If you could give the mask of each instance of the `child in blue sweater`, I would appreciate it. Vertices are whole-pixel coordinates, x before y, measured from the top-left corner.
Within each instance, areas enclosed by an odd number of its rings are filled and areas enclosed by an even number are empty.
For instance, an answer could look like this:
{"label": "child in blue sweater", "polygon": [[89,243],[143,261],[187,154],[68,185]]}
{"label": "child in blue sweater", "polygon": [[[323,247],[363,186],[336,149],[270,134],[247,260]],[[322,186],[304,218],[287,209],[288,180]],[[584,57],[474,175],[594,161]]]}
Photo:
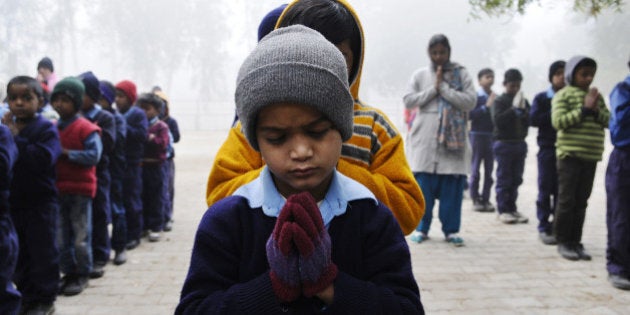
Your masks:
{"label": "child in blue sweater", "polygon": [[240,188],[232,195],[213,204],[203,217],[197,232],[189,270],[175,314],[248,313],[312,313],[324,310],[333,313],[369,313],[423,314],[417,285],[412,273],[409,249],[398,224],[391,212],[365,187],[335,170],[343,143],[351,137],[353,124],[353,101],[349,91],[346,64],[339,50],[318,33],[304,26],[296,25],[279,29],[266,36],[244,62],[239,72],[235,96],[237,111],[249,144],[260,152],[266,164],[258,178]]}
{"label": "child in blue sweater", "polygon": [[3,123],[9,127],[18,150],[19,156],[14,165],[9,200],[11,218],[15,227],[19,241],[19,254],[13,281],[22,295],[21,311],[25,313],[32,312],[50,313],[54,311],[54,302],[57,296],[59,280],[59,251],[56,243],[58,211],[58,192],[55,185],[56,177],[55,165],[62,151],[58,132],[52,122],[37,113],[38,107],[44,96],[40,83],[28,76],[18,76],[11,79],[7,86],[7,92],[10,111],[3,118]]}
{"label": "child in blue sweater", "polygon": [[12,278],[16,266],[18,255],[18,241],[16,232],[10,217],[8,200],[12,171],[13,166],[17,158],[18,152],[10,130],[5,126],[0,123],[0,314],[17,314],[20,307],[21,295],[16,289],[13,284]]}
{"label": "child in blue sweater", "polygon": [[[606,260],[610,284],[619,289],[630,290],[630,240],[630,197],[628,193],[630,189],[630,74],[623,81],[618,83],[610,94],[610,117],[609,124],[611,139],[614,149],[610,156],[606,173],[607,211],[607,220],[608,236]],[[630,68],[630,59],[627,64]]]}

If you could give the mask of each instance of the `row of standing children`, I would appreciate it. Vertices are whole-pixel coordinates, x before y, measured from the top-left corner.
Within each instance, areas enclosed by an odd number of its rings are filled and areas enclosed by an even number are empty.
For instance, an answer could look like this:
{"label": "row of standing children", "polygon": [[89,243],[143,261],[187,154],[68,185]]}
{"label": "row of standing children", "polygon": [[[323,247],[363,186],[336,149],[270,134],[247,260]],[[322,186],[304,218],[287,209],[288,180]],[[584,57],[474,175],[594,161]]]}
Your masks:
{"label": "row of standing children", "polygon": [[[123,80],[115,86],[106,81],[99,81],[91,71],[75,77],[68,77],[55,84],[49,100],[59,120],[48,120],[55,115],[43,115],[46,96],[42,84],[27,76],[14,77],[7,85],[8,110],[3,114],[1,168],[3,180],[0,188],[2,195],[0,214],[4,234],[0,275],[2,313],[51,314],[57,294],[74,295],[81,293],[88,286],[88,279],[102,277],[112,249],[115,253],[114,264],[118,265],[126,263],[126,250],[136,248],[145,229],[150,241],[159,241],[161,231],[170,231],[172,224],[174,164],[173,143],[179,140],[178,124],[168,113],[168,99],[162,91],[142,94],[137,100],[135,83]],[[108,231],[109,222],[112,226],[111,237]]]}
{"label": "row of standing children", "polygon": [[[497,177],[496,194],[498,219],[505,224],[526,223],[529,219],[516,210],[517,189],[522,182],[527,145],[524,140],[530,125],[538,128],[538,194],[536,202],[539,238],[543,244],[557,245],[559,254],[568,260],[591,260],[590,256],[581,243],[587,201],[591,193],[597,162],[601,160],[604,149],[604,128],[610,127],[611,139],[615,148],[610,157],[606,176],[608,243],[606,256],[609,280],[613,286],[622,289],[630,290],[630,253],[627,249],[629,231],[628,210],[630,206],[627,195],[628,183],[624,176],[628,171],[628,128],[630,100],[628,79],[618,84],[610,95],[611,112],[606,107],[603,98],[596,88],[590,87],[598,66],[594,59],[576,55],[567,62],[559,60],[550,64],[548,78],[552,86],[536,95],[531,108],[519,91],[522,77],[516,68],[506,71],[504,81],[505,92],[497,98],[491,89],[495,76],[491,69],[482,69],[478,76],[480,87],[477,106],[471,113],[471,142],[473,153],[470,193],[475,211],[494,211],[492,204],[488,201],[492,179],[493,158],[497,161]],[[481,195],[478,191],[480,179],[479,170],[482,160],[484,167],[484,183]],[[493,131],[493,137],[486,136],[489,130]]]}

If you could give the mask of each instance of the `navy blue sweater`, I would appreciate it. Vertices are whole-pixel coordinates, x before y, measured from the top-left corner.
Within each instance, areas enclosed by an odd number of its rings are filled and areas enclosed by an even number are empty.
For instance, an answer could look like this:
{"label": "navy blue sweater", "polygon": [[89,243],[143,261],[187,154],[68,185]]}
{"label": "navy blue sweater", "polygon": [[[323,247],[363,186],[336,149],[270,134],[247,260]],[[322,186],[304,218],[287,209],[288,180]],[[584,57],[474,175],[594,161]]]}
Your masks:
{"label": "navy blue sweater", "polygon": [[9,129],[5,126],[0,124],[0,216],[8,213],[8,200],[13,166],[18,156],[18,152],[11,133]]}
{"label": "navy blue sweater", "polygon": [[[277,218],[266,216],[260,208],[252,209],[244,197],[232,196],[216,202],[204,215],[197,231],[188,274],[182,290],[180,303],[175,314],[283,314],[283,308],[290,313],[309,314],[320,312],[322,304],[315,298],[300,298],[288,305],[281,305],[272,290],[265,245],[274,227]],[[373,200],[361,199],[349,202],[346,213],[333,219],[328,230],[332,243],[332,259],[339,269],[339,274],[334,283],[335,296],[334,303],[321,313],[340,314],[424,314],[419,293],[412,271],[409,249],[398,224],[390,211],[382,203],[377,206]]]}
{"label": "navy blue sweater", "polygon": [[475,108],[469,113],[471,124],[471,133],[486,134],[491,135],[493,131],[494,125],[493,127],[492,117],[489,108],[485,106],[487,102],[488,98],[485,94],[478,93],[477,98],[477,104]]}
{"label": "navy blue sweater", "polygon": [[106,184],[105,180],[110,177],[109,165],[110,161],[110,155],[114,149],[116,138],[116,127],[114,118],[112,114],[104,110],[97,110],[93,117],[89,115],[84,115],[84,117],[101,128],[101,139],[103,147],[103,151],[100,159],[97,165],[97,178],[101,179],[98,183],[99,186]]}
{"label": "navy blue sweater", "polygon": [[493,134],[495,140],[512,142],[519,141],[524,141],[528,133],[529,121],[529,104],[526,100],[526,105],[524,109],[518,109],[512,106],[514,96],[510,96],[504,93],[495,99],[495,101],[492,107],[492,114],[494,125],[495,125]]}
{"label": "navy blue sweater", "polygon": [[11,207],[19,208],[54,201],[56,201],[57,196],[55,163],[61,154],[61,146],[58,132],[56,127],[48,120],[39,115],[14,137],[19,153],[19,157],[14,166],[13,181],[12,179],[10,201]]}
{"label": "navy blue sweater", "polygon": [[542,148],[555,148],[555,143],[557,138],[556,131],[552,126],[551,117],[551,100],[553,99],[548,96],[549,91],[544,91],[537,94],[533,101],[530,116],[530,121],[531,125],[538,128],[537,144]]}
{"label": "navy blue sweater", "polygon": [[135,164],[139,164],[144,154],[144,145],[146,141],[148,129],[148,121],[144,111],[136,106],[131,106],[127,112],[122,113],[125,118],[127,131],[125,145],[125,156],[127,165]]}
{"label": "navy blue sweater", "polygon": [[106,110],[113,115],[115,124],[115,142],[113,150],[110,152],[109,157],[110,163],[109,168],[112,179],[120,179],[123,177],[125,169],[125,153],[126,129],[126,122],[123,116],[117,111],[113,109]]}

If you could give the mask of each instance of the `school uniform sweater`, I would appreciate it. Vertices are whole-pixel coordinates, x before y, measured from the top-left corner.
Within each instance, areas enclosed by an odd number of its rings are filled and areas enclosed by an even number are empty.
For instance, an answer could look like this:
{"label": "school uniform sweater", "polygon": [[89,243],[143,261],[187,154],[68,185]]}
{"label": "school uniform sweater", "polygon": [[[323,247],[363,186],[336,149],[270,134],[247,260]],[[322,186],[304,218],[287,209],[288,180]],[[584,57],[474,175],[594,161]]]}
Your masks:
{"label": "school uniform sweater", "polygon": [[492,107],[492,114],[494,125],[494,132],[493,130],[494,139],[499,141],[516,142],[524,141],[528,133],[529,121],[529,109],[530,107],[527,101],[524,109],[514,108],[512,104],[514,97],[504,93],[498,97],[496,99]]}
{"label": "school uniform sweater", "polygon": [[[268,193],[273,184],[263,169],[264,184],[256,186],[256,181],[237,191],[235,195],[219,201],[209,208],[200,222],[194,244],[189,271],[182,290],[180,303],[175,314],[264,314],[283,313],[310,314],[320,312],[323,304],[317,299],[303,297],[292,303],[281,305],[272,290],[266,251],[266,243],[273,230],[277,215],[282,206],[280,197],[257,200],[257,196]],[[328,227],[332,249],[332,260],[338,267],[339,273],[334,282],[336,300],[321,313],[349,314],[424,314],[418,289],[413,276],[408,246],[398,225],[387,207],[371,198],[365,198],[347,200],[345,208],[323,213],[324,222]],[[342,191],[334,199],[328,193],[323,203],[329,202],[334,210],[342,198],[353,194]],[[342,180],[332,184],[330,190],[339,191],[353,185]]]}
{"label": "school uniform sweater", "polygon": [[[361,51],[355,54],[353,70],[349,77],[351,94],[355,100],[353,136],[343,144],[342,155],[337,167],[338,171],[356,180],[371,190],[393,213],[405,234],[411,233],[419,223],[425,212],[425,204],[424,197],[410,169],[404,150],[404,143],[402,137],[384,113],[377,109],[360,103],[359,91],[364,53],[364,41],[361,23],[353,8],[344,0],[336,1],[349,11],[356,24],[361,40]],[[240,122],[230,129],[227,139],[216,154],[212,169],[208,179],[206,197],[208,206],[232,194],[236,189],[258,177],[264,164],[259,152],[252,149],[242,132]],[[290,2],[285,12],[297,2]],[[282,14],[278,21],[279,25],[284,18]]]}
{"label": "school uniform sweater", "polygon": [[148,121],[145,112],[141,109],[135,106],[131,106],[125,113],[122,113],[126,121],[126,127],[127,131],[125,145],[125,156],[127,165],[135,164],[139,164],[144,154],[144,146],[146,139],[148,127]]}
{"label": "school uniform sweater", "polygon": [[0,216],[7,215],[9,210],[8,203],[9,192],[12,174],[12,169],[15,162],[17,160],[18,154],[17,148],[13,139],[13,136],[10,131],[6,126],[0,124]]}
{"label": "school uniform sweater", "polygon": [[625,80],[617,84],[610,95],[610,100],[611,110],[609,126],[611,137],[611,141],[614,146],[618,148],[630,148],[630,76],[627,76]]}
{"label": "school uniform sweater", "polygon": [[[74,194],[87,196],[94,198],[96,191],[96,166],[98,159],[91,165],[84,165],[73,161],[68,157],[61,157],[57,163],[57,187],[62,194]],[[86,119],[79,117],[59,130],[62,147],[69,150],[81,151],[85,149],[84,141],[94,133],[100,133],[100,128]]]}
{"label": "school uniform sweater", "polygon": [[596,112],[589,111],[584,109],[584,98],[588,92],[575,86],[569,85],[558,91],[552,100],[552,122],[553,126],[557,131],[556,154],[558,158],[572,157],[588,161],[600,161],[604,150],[604,139],[605,137],[604,128],[608,127],[610,113],[601,95],[597,101],[600,109]]}
{"label": "school uniform sweater", "polygon": [[97,167],[98,171],[109,169],[108,168],[110,160],[110,155],[114,148],[116,140],[116,127],[114,118],[112,114],[101,109],[100,106],[96,106],[91,110],[82,114],[86,119],[95,124],[101,129],[101,140],[103,147],[103,153]]}
{"label": "school uniform sweater", "polygon": [[551,121],[551,101],[555,93],[551,87],[546,91],[540,92],[535,96],[530,113],[530,124],[533,126],[538,128],[537,142],[539,147],[544,148],[555,148],[555,143],[557,138],[556,131],[553,127]]}
{"label": "school uniform sweater", "polygon": [[488,106],[486,106],[489,97],[487,93],[481,88],[477,93],[477,103],[474,109],[470,111],[469,118],[471,123],[470,128],[470,134],[481,135],[486,135],[491,136],[494,128],[490,111]]}
{"label": "school uniform sweater", "polygon": [[[166,158],[167,147],[169,143],[169,132],[168,125],[156,117],[152,119],[148,130],[143,157],[143,161],[146,163],[160,163],[167,159]],[[149,136],[153,135],[153,139],[149,140]]]}
{"label": "school uniform sweater", "polygon": [[56,127],[48,120],[39,115],[29,122],[14,138],[19,154],[18,160],[16,162],[13,169],[13,178],[11,184],[10,204],[16,208],[25,208],[34,205],[56,201],[58,192],[55,184],[56,178],[56,174],[55,165],[61,153],[61,146],[58,132]]}
{"label": "school uniform sweater", "polygon": [[123,176],[125,168],[125,144],[127,131],[126,128],[126,122],[123,116],[117,111],[113,109],[109,109],[108,112],[113,115],[115,124],[115,142],[113,150],[109,153],[110,167],[109,165],[110,173],[113,179],[121,179]]}

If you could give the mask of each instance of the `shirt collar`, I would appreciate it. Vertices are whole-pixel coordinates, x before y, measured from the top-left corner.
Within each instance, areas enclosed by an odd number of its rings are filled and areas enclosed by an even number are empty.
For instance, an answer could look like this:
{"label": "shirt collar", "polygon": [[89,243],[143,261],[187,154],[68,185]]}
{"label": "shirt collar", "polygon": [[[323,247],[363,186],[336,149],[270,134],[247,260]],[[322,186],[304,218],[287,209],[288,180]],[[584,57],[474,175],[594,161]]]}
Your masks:
{"label": "shirt collar", "polygon": [[149,121],[149,125],[152,125],[156,123],[159,119],[159,117],[157,116],[155,117],[150,120]]}
{"label": "shirt collar", "polygon": [[94,106],[92,109],[86,112],[84,110],[83,115],[86,117],[90,120],[94,120],[95,117],[101,109],[98,107]]}
{"label": "shirt collar", "polygon": [[556,92],[554,91],[552,86],[550,87],[549,87],[546,93],[546,96],[549,98],[553,98],[553,96],[554,96]]}
{"label": "shirt collar", "polygon": [[[372,199],[377,204],[377,200],[372,192],[364,186],[354,180],[349,178],[335,170],[331,184],[323,200],[319,202],[319,206],[324,223],[327,227],[334,217],[345,213],[349,201],[361,199]],[[253,181],[237,189],[233,194],[247,198],[250,208],[262,208],[263,213],[270,217],[278,217],[279,214],[286,200],[277,190],[268,167],[265,165],[259,177]]]}
{"label": "shirt collar", "polygon": [[67,120],[64,120],[60,118],[57,123],[57,127],[61,130],[62,130],[73,122],[77,119],[79,118],[78,112],[76,115]]}
{"label": "shirt collar", "polygon": [[489,97],[489,96],[483,88],[479,88],[478,92],[477,93],[478,96],[481,97]]}

